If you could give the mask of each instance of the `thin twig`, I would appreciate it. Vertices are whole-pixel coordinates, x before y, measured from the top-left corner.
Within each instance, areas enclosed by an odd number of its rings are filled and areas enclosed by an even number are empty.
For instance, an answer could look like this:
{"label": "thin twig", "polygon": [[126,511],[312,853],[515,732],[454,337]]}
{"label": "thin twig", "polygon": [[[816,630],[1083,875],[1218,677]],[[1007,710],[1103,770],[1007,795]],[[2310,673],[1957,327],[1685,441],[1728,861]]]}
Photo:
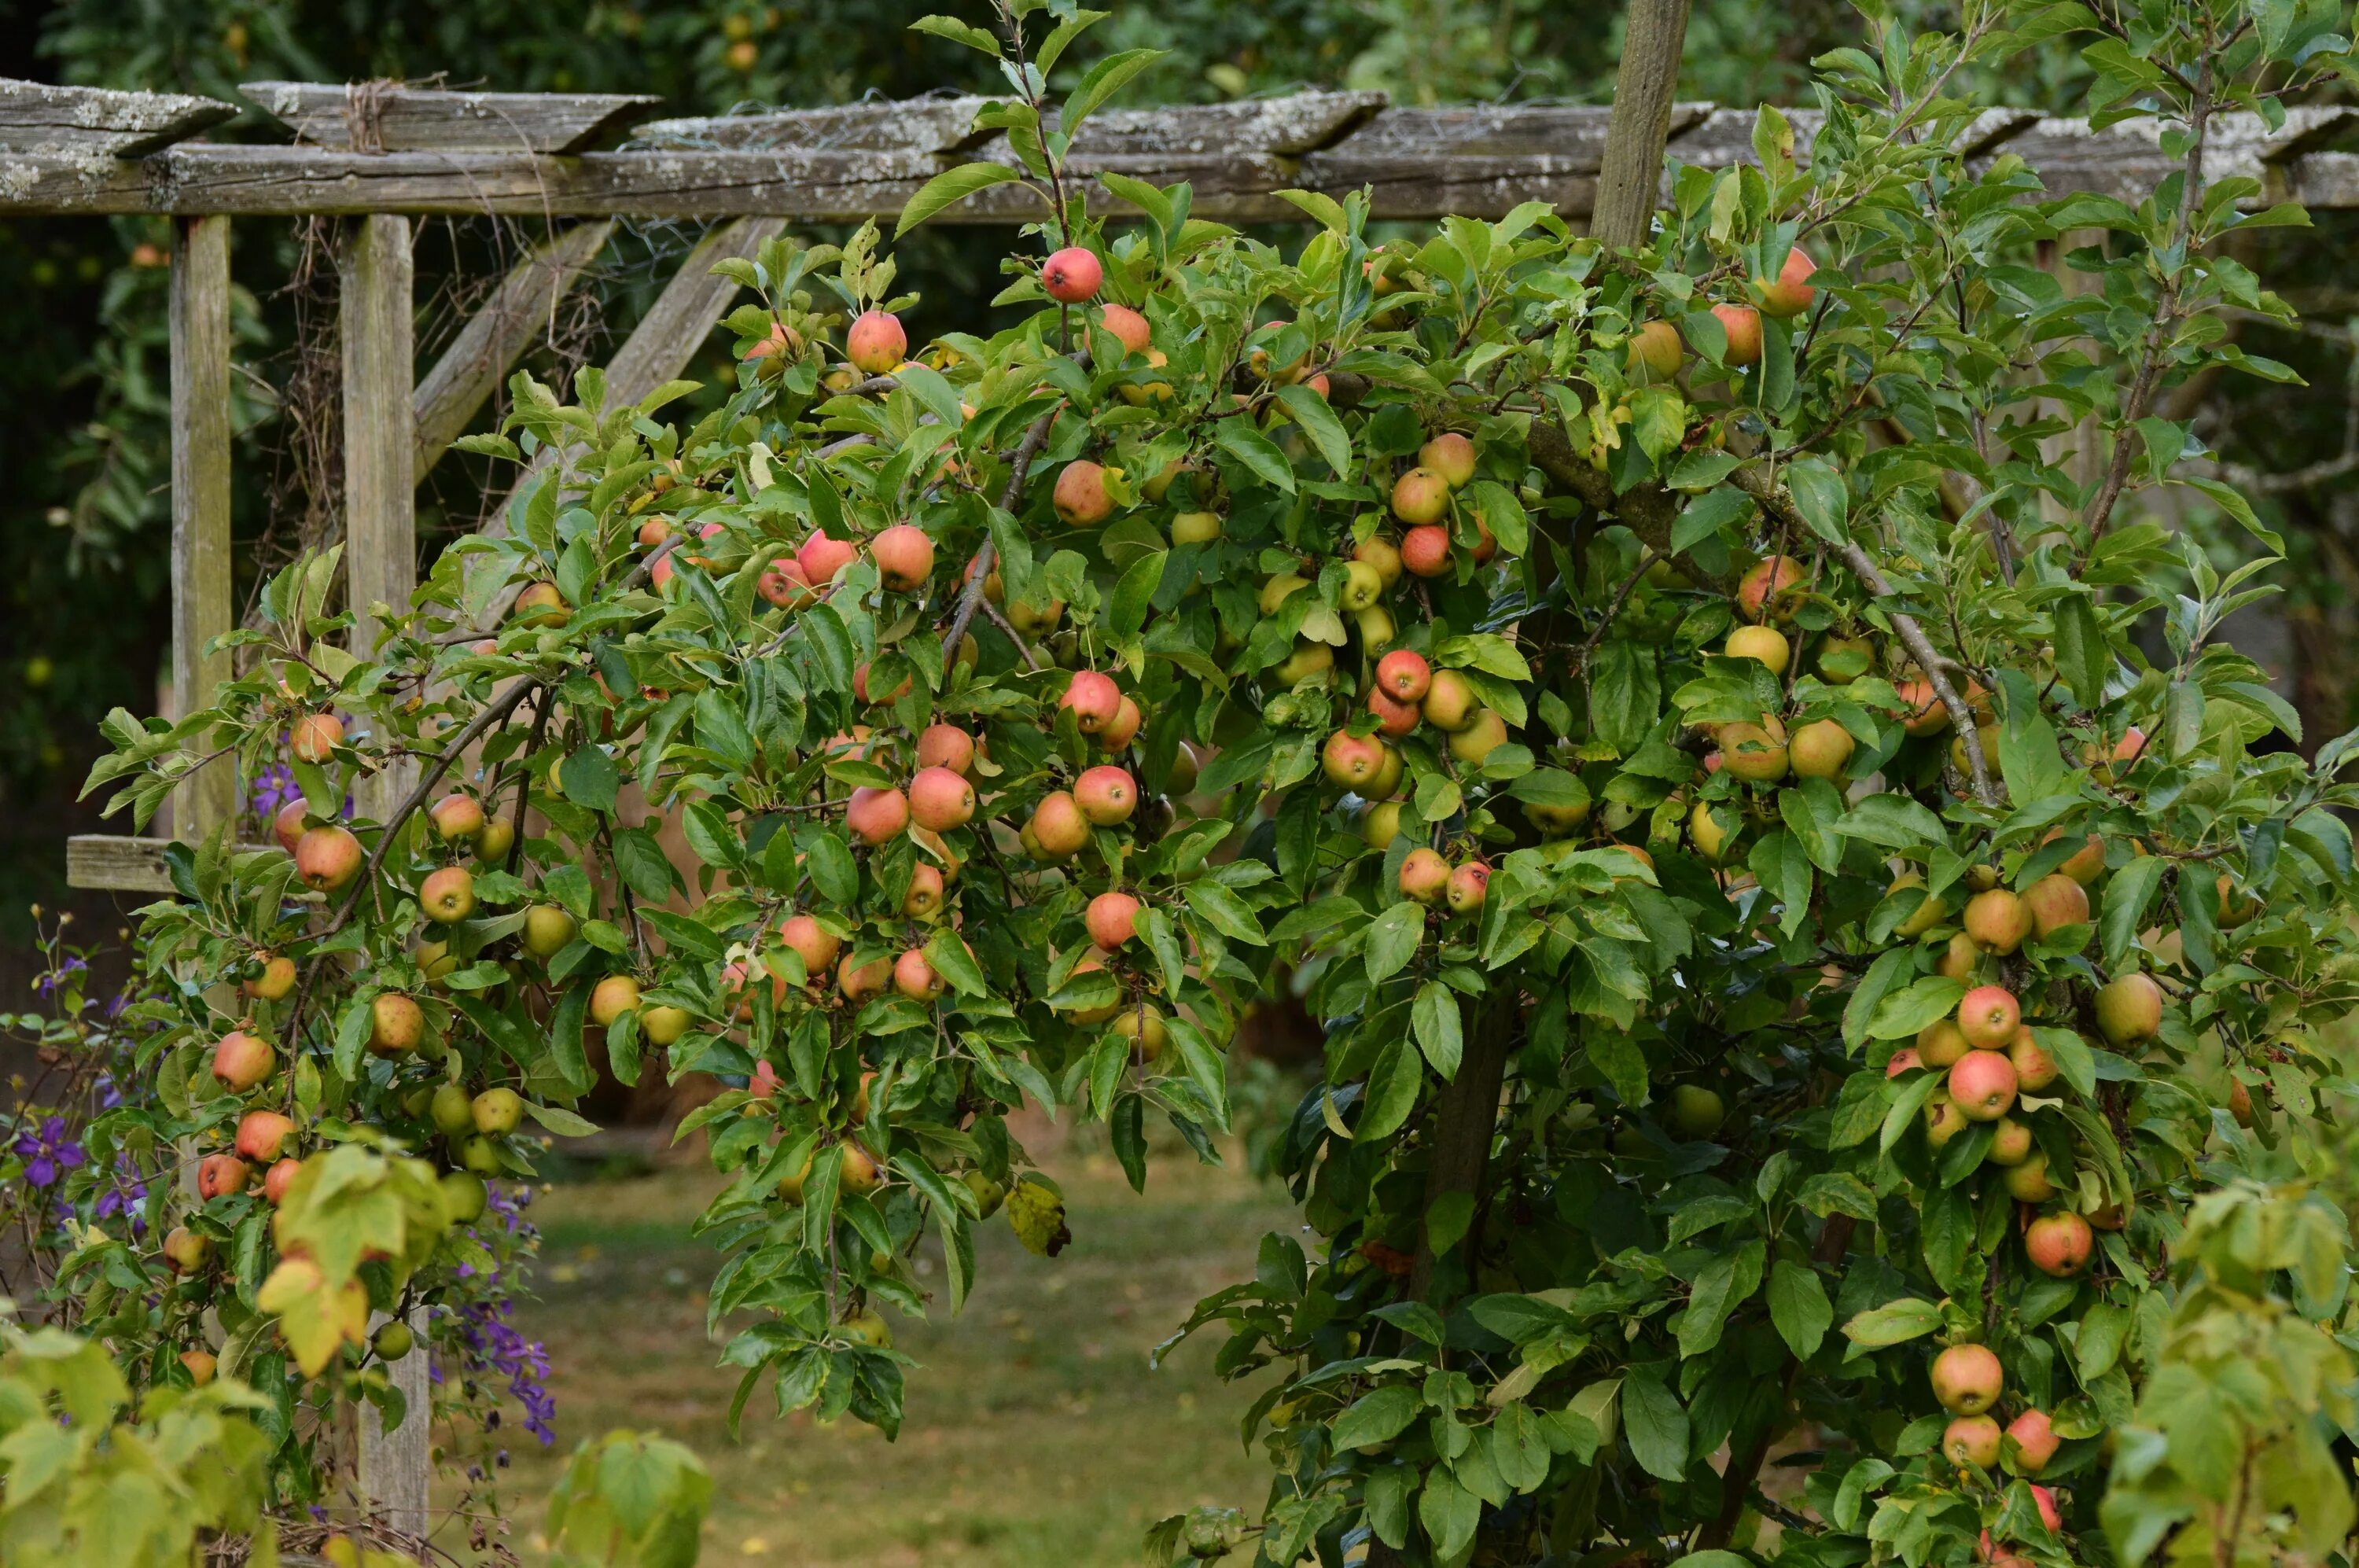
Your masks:
{"label": "thin twig", "polygon": [[[1914,657],[1949,713],[1968,759],[1977,799],[1995,808],[2004,802],[1990,772],[1971,711],[1944,673],[1947,661],[1934,648],[1915,617],[1896,607],[1899,595],[1864,548],[1847,539],[1835,549],[1876,599],[1894,602],[1883,605],[1897,635]],[[1800,520],[1790,498],[1766,465],[1749,462],[1732,473],[1730,482],[1789,523]]]}

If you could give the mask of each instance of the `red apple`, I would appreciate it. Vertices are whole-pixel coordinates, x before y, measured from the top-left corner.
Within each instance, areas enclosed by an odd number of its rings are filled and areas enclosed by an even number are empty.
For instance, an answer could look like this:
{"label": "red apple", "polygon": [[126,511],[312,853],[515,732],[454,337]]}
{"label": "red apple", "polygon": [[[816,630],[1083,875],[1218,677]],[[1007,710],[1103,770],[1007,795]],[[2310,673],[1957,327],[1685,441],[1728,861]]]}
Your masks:
{"label": "red apple", "polygon": [[1934,1358],[1930,1377],[1938,1401],[1954,1415],[1981,1415],[1996,1403],[2004,1390],[2004,1372],[1997,1356],[1986,1346],[1977,1344],[1959,1344],[1945,1348]]}
{"label": "red apple", "polygon": [[757,577],[757,591],[767,603],[778,608],[799,608],[816,599],[810,580],[799,560],[793,557],[782,557],[772,561]]}
{"label": "red apple", "polygon": [[1412,527],[1436,524],[1449,510],[1451,488],[1443,475],[1423,467],[1413,467],[1396,479],[1389,502],[1396,516]]}
{"label": "red apple", "polygon": [[1751,307],[1720,303],[1712,308],[1712,314],[1722,323],[1728,343],[1723,362],[1731,366],[1749,366],[1760,361],[1763,346],[1763,332],[1759,313]]}
{"label": "red apple", "polygon": [[2032,1221],[2023,1236],[2026,1254],[2034,1266],[2052,1277],[2063,1278],[2078,1274],[2089,1264],[2094,1236],[2087,1221],[2078,1214],[2062,1213],[2043,1215]]}
{"label": "red apple", "polygon": [[963,775],[971,768],[975,753],[975,744],[973,736],[962,727],[946,723],[934,723],[921,733],[916,746],[915,759],[919,768],[940,768]]}
{"label": "red apple", "polygon": [[1476,451],[1471,440],[1462,432],[1447,431],[1433,437],[1422,445],[1418,454],[1418,466],[1440,475],[1451,490],[1461,489],[1472,481],[1476,468]]}
{"label": "red apple", "polygon": [[310,713],[298,718],[290,727],[288,740],[289,749],[298,759],[313,764],[324,763],[332,757],[334,749],[343,740],[343,725],[332,713]]}
{"label": "red apple", "polygon": [[296,1124],[283,1114],[257,1108],[248,1112],[240,1120],[235,1136],[234,1146],[238,1153],[250,1160],[266,1163],[276,1160],[296,1131]]}
{"label": "red apple", "polygon": [[2014,995],[2002,986],[1992,985],[1971,988],[1962,998],[1957,1017],[1958,1026],[1971,1046],[1983,1051],[2002,1051],[2011,1045],[2021,1022],[2019,1004]]}
{"label": "red apple", "polygon": [[796,953],[802,961],[806,975],[814,978],[822,975],[836,960],[841,949],[841,940],[826,931],[810,914],[797,914],[788,917],[780,926],[779,935],[782,944]]}
{"label": "red apple", "polygon": [[476,909],[472,873],[462,866],[445,866],[429,873],[420,886],[418,897],[420,909],[430,920],[444,924],[455,923],[467,918]]}
{"label": "red apple", "polygon": [[929,1002],[939,998],[946,988],[946,982],[931,965],[921,949],[913,947],[904,951],[893,964],[893,985],[898,994],[912,1000]]}
{"label": "red apple", "polygon": [[234,1155],[216,1153],[199,1161],[198,1188],[201,1199],[208,1201],[215,1197],[241,1193],[245,1190],[250,1175],[250,1168],[246,1161]]}
{"label": "red apple", "polygon": [[364,857],[359,842],[349,831],[336,824],[306,829],[293,852],[299,878],[313,889],[332,892],[346,887],[361,870]]}
{"label": "red apple", "polygon": [[1141,907],[1140,900],[1127,893],[1109,890],[1092,899],[1085,911],[1085,923],[1092,940],[1097,947],[1111,952],[1126,944],[1136,935],[1136,920]]}
{"label": "red apple", "polygon": [[908,798],[908,816],[920,826],[933,833],[944,833],[963,825],[973,818],[976,805],[975,790],[963,776],[944,766],[921,768],[910,781]]}
{"label": "red apple", "polygon": [[886,528],[873,540],[872,550],[884,587],[897,592],[912,593],[924,585],[931,573],[934,558],[934,543],[922,528],[904,522]]}
{"label": "red apple", "polygon": [[306,830],[305,822],[309,813],[309,802],[300,796],[280,808],[273,818],[273,832],[277,843],[290,855],[294,853],[300,839]]}
{"label": "red apple", "polygon": [[275,1054],[267,1042],[242,1029],[230,1031],[218,1041],[212,1063],[212,1074],[233,1094],[245,1094],[268,1080],[275,1069]]}
{"label": "red apple", "polygon": [[1091,823],[1072,794],[1060,789],[1042,798],[1027,825],[1027,830],[1049,858],[1060,860],[1077,853],[1089,840]]}
{"label": "red apple", "polygon": [[1070,527],[1085,528],[1103,522],[1113,510],[1113,500],[1105,486],[1105,472],[1100,464],[1088,459],[1075,459],[1060,471],[1052,490],[1052,506],[1058,517]]}
{"label": "red apple", "polygon": [[1129,354],[1145,354],[1150,346],[1150,326],[1146,317],[1136,310],[1120,304],[1107,304],[1100,312],[1100,324],[1117,338]]}
{"label": "red apple", "polygon": [[1781,622],[1789,621],[1799,603],[1799,590],[1808,578],[1804,567],[1792,559],[1778,554],[1763,559],[1743,574],[1737,592],[1738,607],[1745,619],[1756,622],[1770,618]]}
{"label": "red apple", "polygon": [[1454,913],[1470,914],[1480,909],[1485,898],[1491,868],[1480,860],[1461,865],[1453,869],[1445,887],[1445,901]]}
{"label": "red apple", "polygon": [[2061,1439],[2054,1432],[2050,1418],[2047,1412],[2035,1408],[2026,1410],[2006,1426],[2004,1436],[2013,1442],[2016,1466],[2023,1475],[2038,1476],[2060,1448]]}
{"label": "red apple", "polygon": [[853,955],[845,954],[840,962],[837,970],[838,987],[844,999],[856,1004],[880,993],[892,981],[896,965],[892,960],[878,958],[864,965],[855,965]]}
{"label": "red apple", "polygon": [[264,1178],[263,1192],[266,1200],[275,1207],[282,1203],[288,1188],[304,1167],[301,1160],[290,1158],[283,1158],[270,1165]]}
{"label": "red apple", "polygon": [[1412,704],[1421,702],[1431,685],[1432,670],[1422,655],[1408,649],[1395,649],[1378,660],[1375,672],[1375,686],[1399,702]]}
{"label": "red apple", "polygon": [[1397,887],[1404,897],[1428,906],[1440,905],[1445,897],[1451,869],[1446,859],[1430,847],[1421,846],[1410,851],[1401,864],[1397,876]]}
{"label": "red apple", "polygon": [[1395,737],[1405,735],[1417,729],[1422,716],[1419,703],[1396,700],[1379,684],[1369,691],[1366,703],[1368,710],[1377,717],[1379,733]]}
{"label": "red apple", "polygon": [[1103,765],[1085,770],[1077,780],[1072,795],[1082,814],[1096,826],[1114,826],[1128,820],[1136,808],[1137,796],[1135,781],[1125,769],[1116,766]]}
{"label": "red apple", "polygon": [[1337,730],[1331,735],[1322,749],[1322,767],[1328,779],[1343,788],[1366,792],[1366,786],[1380,773],[1387,753],[1382,743],[1370,736],[1354,735],[1348,730]]}
{"label": "red apple", "polygon": [[815,588],[832,583],[839,572],[858,558],[857,547],[849,541],[832,539],[822,530],[815,530],[799,548],[795,559],[808,583]]}
{"label": "red apple", "polygon": [[846,807],[846,826],[854,836],[872,847],[889,842],[906,830],[911,818],[908,799],[898,789],[864,787],[853,789]]}
{"label": "red apple", "polygon": [[2015,1102],[2017,1087],[2015,1069],[2006,1055],[1993,1051],[1974,1051],[1951,1067],[1948,1079],[1949,1091],[1961,1114],[1972,1121],[1995,1121],[2007,1112]]}
{"label": "red apple", "polygon": [[1119,752],[1127,747],[1143,724],[1143,715],[1137,703],[1126,693],[1120,701],[1114,719],[1099,732],[1097,738],[1101,746],[1110,752]]}
{"label": "red apple", "polygon": [[1073,710],[1077,726],[1084,735],[1097,735],[1117,720],[1123,693],[1111,677],[1093,670],[1075,670],[1060,700],[1060,706]]}
{"label": "red apple", "polygon": [[1796,317],[1810,309],[1816,292],[1810,281],[1817,267],[1806,251],[1797,245],[1789,250],[1775,280],[1756,279],[1755,285],[1764,313],[1781,318]]}
{"label": "red apple", "polygon": [[2027,1026],[2017,1029],[2007,1049],[2009,1059],[2016,1071],[2019,1086],[2023,1091],[2035,1092],[2047,1088],[2056,1081],[2060,1071],[2052,1055],[2038,1044],[2031,1029]]}
{"label": "red apple", "polygon": [[446,795],[430,809],[429,815],[438,834],[447,844],[473,840],[481,831],[486,820],[482,805],[474,798],[462,791],[455,791]]}
{"label": "red apple", "polygon": [[849,329],[846,341],[846,357],[854,367],[870,376],[886,375],[898,367],[906,356],[908,343],[906,332],[895,314],[871,309],[856,319]]}
{"label": "red apple", "polygon": [[1448,575],[1452,569],[1451,539],[1447,528],[1438,524],[1414,526],[1406,531],[1398,550],[1404,569],[1419,577],[1431,579]]}
{"label": "red apple", "polygon": [[1061,248],[1049,257],[1040,273],[1044,289],[1053,299],[1069,304],[1084,302],[1095,297],[1103,281],[1103,264],[1089,249],[1078,245]]}

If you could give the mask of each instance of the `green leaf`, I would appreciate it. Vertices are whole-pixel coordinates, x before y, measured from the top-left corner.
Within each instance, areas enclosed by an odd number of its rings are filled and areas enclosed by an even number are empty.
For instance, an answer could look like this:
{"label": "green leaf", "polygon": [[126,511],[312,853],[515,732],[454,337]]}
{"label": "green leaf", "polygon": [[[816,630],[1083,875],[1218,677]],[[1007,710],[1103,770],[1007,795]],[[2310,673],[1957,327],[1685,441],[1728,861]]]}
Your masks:
{"label": "green leaf", "polygon": [[1352,441],[1343,425],[1326,398],[1308,386],[1297,384],[1280,387],[1277,397],[1339,478],[1348,478],[1352,463]]}
{"label": "green leaf", "polygon": [[896,222],[895,235],[898,238],[943,211],[980,191],[1023,179],[1020,170],[1006,164],[976,162],[960,165],[932,178],[908,199]]}
{"label": "green leaf", "polygon": [[1856,1314],[1843,1325],[1843,1334],[1856,1345],[1870,1350],[1904,1343],[1934,1332],[1941,1326],[1941,1310],[1936,1302],[1916,1298],[1903,1298]]}
{"label": "green leaf", "polygon": [[1937,975],[1920,977],[1905,990],[1887,997],[1877,1008],[1866,1030],[1870,1039],[1884,1040],[1912,1037],[1928,1026],[1953,1012],[1966,990],[1961,982]]}
{"label": "green leaf", "polygon": [[1261,479],[1287,494],[1295,494],[1297,481],[1283,452],[1246,419],[1233,416],[1216,421],[1213,427],[1214,443]]}
{"label": "green leaf", "polygon": [[1718,533],[1723,528],[1751,515],[1755,505],[1750,496],[1729,486],[1706,491],[1688,504],[1674,523],[1669,544],[1673,554],[1685,552],[1701,541]]}
{"label": "green leaf", "polygon": [[1376,1389],[1360,1399],[1335,1419],[1331,1431],[1331,1443],[1338,1450],[1357,1449],[1389,1442],[1398,1436],[1419,1415],[1424,1404],[1415,1388],[1396,1385]]}
{"label": "green leaf", "polygon": [[929,34],[968,46],[995,58],[1002,56],[1001,42],[986,30],[953,17],[940,15],[928,15],[908,25],[910,30]]}
{"label": "green leaf", "polygon": [[1127,568],[1114,589],[1108,616],[1108,635],[1117,640],[1136,637],[1143,626],[1169,559],[1168,551],[1156,550],[1141,556]]}
{"label": "green leaf", "polygon": [[1439,981],[1427,981],[1419,988],[1412,1009],[1412,1026],[1421,1051],[1438,1076],[1446,1081],[1453,1079],[1462,1055],[1462,1028],[1459,1007],[1454,994]]}
{"label": "green leaf", "polygon": [[1067,99],[1059,120],[1059,133],[1070,139],[1086,118],[1148,65],[1169,51],[1143,48],[1119,51],[1096,62]]}
{"label": "green leaf", "polygon": [[2078,702],[2092,709],[2102,703],[2106,679],[2114,663],[2111,650],[2105,642],[2092,599],[2076,592],[2058,601],[2053,609],[2053,648],[2056,666]]}
{"label": "green leaf", "polygon": [[560,785],[567,800],[586,809],[603,812],[612,811],[616,801],[621,778],[613,758],[599,746],[586,745],[570,753],[560,763],[559,772]]}
{"label": "green leaf", "polygon": [[1052,71],[1064,51],[1079,35],[1108,16],[1108,12],[1080,9],[1065,19],[1042,40],[1035,54],[1034,65],[1044,79]]}
{"label": "green leaf", "polygon": [[1666,1481],[1680,1481],[1686,1474],[1690,1439],[1690,1417],[1676,1397],[1650,1369],[1633,1367],[1625,1377],[1621,1390],[1622,1422],[1632,1454],[1647,1473]]}
{"label": "green leaf", "polygon": [[1371,984],[1378,984],[1401,971],[1413,958],[1424,935],[1425,909],[1412,901],[1397,901],[1371,924],[1365,939],[1364,958]]}
{"label": "green leaf", "polygon": [[2134,858],[2109,877],[2102,895],[2098,925],[2103,949],[2109,965],[2117,964],[2135,944],[2147,907],[2158,887],[2167,863],[2159,856],[2147,855]]}
{"label": "green leaf", "polygon": [[1397,1039],[1388,1041],[1379,1053],[1368,1077],[1360,1118],[1352,1134],[1356,1142],[1371,1142],[1389,1136],[1402,1125],[1415,1106],[1423,1083],[1422,1057],[1404,1040]]}
{"label": "green leaf", "polygon": [[1850,497],[1844,480],[1829,463],[1818,458],[1802,458],[1788,463],[1784,470],[1785,484],[1799,515],[1813,533],[1829,543],[1840,546],[1849,541],[1846,521]]}
{"label": "green leaf", "polygon": [[1772,1322],[1798,1358],[1806,1361],[1816,1352],[1832,1321],[1832,1310],[1821,1280],[1814,1267],[1792,1260],[1779,1260],[1773,1269],[1767,1293]]}
{"label": "green leaf", "polygon": [[924,947],[927,962],[961,994],[966,996],[983,996],[989,993],[988,984],[979,965],[963,941],[949,927],[936,930]]}

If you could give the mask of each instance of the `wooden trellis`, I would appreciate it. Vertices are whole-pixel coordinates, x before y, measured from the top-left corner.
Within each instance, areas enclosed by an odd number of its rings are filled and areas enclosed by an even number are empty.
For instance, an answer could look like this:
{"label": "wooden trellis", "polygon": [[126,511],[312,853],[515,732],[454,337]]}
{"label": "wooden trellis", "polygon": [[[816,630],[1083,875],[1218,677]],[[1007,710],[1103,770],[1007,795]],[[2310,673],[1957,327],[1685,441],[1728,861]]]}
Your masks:
{"label": "wooden trellis", "polygon": [[[694,249],[609,365],[611,396],[633,401],[679,375],[735,299],[737,286],[711,273],[723,256],[749,256],[788,223],[890,218],[930,177],[967,160],[1015,161],[1003,136],[970,128],[982,99],[951,97],[647,124],[656,101],[639,97],[458,93],[374,84],[247,83],[245,95],[294,138],[277,146],[199,140],[240,107],[204,98],[66,88],[0,80],[0,216],[158,214],[174,221],[170,302],[173,691],[187,704],[229,674],[228,656],[205,650],[232,628],[229,224],[235,216],[340,215],[352,220],[340,256],[348,601],[362,612],[354,651],[371,646],[370,603],[401,603],[415,584],[414,487],[484,405],[530,340],[532,323],[602,250],[617,217],[727,219]],[[1602,106],[1392,107],[1381,93],[1340,93],[1095,115],[1074,141],[1071,168],[1194,186],[1196,214],[1232,222],[1299,220],[1277,190],[1371,191],[1375,217],[1496,216],[1533,200],[1582,220],[1596,198],[1611,110]],[[422,378],[414,368],[411,218],[429,214],[581,218],[517,267]],[[2248,114],[2215,117],[2206,148],[2208,178],[2254,177],[2265,201],[2359,209],[2359,154],[2332,145],[2359,130],[2359,110],[2297,108],[2276,131]],[[2020,110],[1990,110],[1970,132],[1973,157],[2021,156],[2054,191],[2087,191],[2139,200],[2173,167],[2145,122],[2102,130]],[[397,1367],[413,1415],[389,1435],[363,1423],[364,1489],[397,1529],[426,1533],[429,1385],[424,1354]],[[78,887],[168,892],[162,839],[91,835],[68,842],[69,881]],[[1754,110],[1673,104],[1669,152],[1685,163],[1720,169],[1750,158]],[[238,813],[237,779],[219,762],[200,771],[175,795],[173,826],[198,840]],[[939,221],[1003,224],[1038,215],[1027,192],[1003,185],[982,192]],[[408,780],[382,775],[364,789],[362,812],[381,818]],[[1794,109],[1788,115],[1806,146],[1819,114]]]}

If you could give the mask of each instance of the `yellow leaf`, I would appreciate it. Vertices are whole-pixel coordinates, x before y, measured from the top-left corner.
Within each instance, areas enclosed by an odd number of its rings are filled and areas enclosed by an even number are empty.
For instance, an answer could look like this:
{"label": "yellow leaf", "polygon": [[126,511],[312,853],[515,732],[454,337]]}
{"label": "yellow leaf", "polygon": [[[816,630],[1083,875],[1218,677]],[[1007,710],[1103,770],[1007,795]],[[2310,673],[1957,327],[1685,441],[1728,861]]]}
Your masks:
{"label": "yellow leaf", "polygon": [[255,1300],[262,1310],[278,1318],[281,1334],[306,1376],[319,1376],[345,1343],[358,1346],[365,1342],[368,1313],[367,1291],[355,1279],[332,1285],[318,1265],[304,1258],[284,1259],[262,1285]]}

